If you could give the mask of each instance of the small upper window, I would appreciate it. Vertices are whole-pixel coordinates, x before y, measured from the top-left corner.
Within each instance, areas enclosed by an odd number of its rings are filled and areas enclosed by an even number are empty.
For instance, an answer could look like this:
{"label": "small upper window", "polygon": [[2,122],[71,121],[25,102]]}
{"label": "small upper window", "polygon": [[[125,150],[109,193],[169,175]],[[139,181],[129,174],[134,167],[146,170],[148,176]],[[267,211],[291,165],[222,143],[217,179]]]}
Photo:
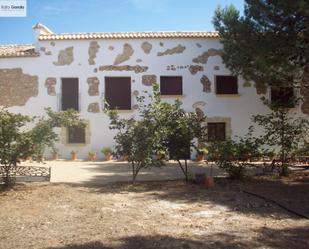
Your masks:
{"label": "small upper window", "polygon": [[207,132],[208,137],[208,141],[224,141],[226,138],[226,124],[222,122],[214,122],[213,123],[209,123],[207,124],[208,132],[207,130],[208,134]]}
{"label": "small upper window", "polygon": [[105,77],[105,97],[110,109],[129,110],[131,110],[131,78],[129,77]]}
{"label": "small upper window", "polygon": [[79,110],[79,79],[77,78],[63,78],[61,79],[62,83],[62,96],[61,98],[62,102],[61,104],[62,110],[72,109],[77,110]]}
{"label": "small upper window", "polygon": [[73,126],[68,128],[68,143],[71,144],[84,144],[86,142],[85,133],[85,128],[83,127]]}
{"label": "small upper window", "polygon": [[216,76],[216,94],[238,94],[238,80],[236,76]]}
{"label": "small upper window", "polygon": [[271,90],[271,102],[277,104],[281,106],[288,107],[294,107],[293,99],[294,97],[294,91],[293,87],[272,87]]}
{"label": "small upper window", "polygon": [[180,76],[161,76],[160,79],[160,89],[161,95],[182,95],[183,91],[182,86],[182,77]]}

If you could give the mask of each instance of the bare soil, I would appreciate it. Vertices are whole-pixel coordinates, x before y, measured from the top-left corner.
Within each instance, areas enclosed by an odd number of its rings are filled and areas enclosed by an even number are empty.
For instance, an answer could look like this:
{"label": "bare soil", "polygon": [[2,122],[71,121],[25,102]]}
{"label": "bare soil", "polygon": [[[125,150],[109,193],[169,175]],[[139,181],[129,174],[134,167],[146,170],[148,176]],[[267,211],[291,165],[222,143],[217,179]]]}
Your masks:
{"label": "bare soil", "polygon": [[18,185],[10,190],[4,190],[0,192],[0,249],[35,249],[39,248],[68,249],[112,249],[167,248],[171,249],[216,248],[232,249],[237,248],[288,248],[294,249],[301,248],[305,249],[309,248],[309,221],[290,213],[274,204],[242,192],[245,190],[256,193],[272,199],[287,207],[309,217],[309,173],[302,172],[286,179],[279,179],[268,177],[260,177],[240,182],[223,179],[216,179],[216,186],[211,189],[179,181],[145,182],[133,185],[129,183],[118,183],[102,186],[83,186],[64,184],[28,184]]}

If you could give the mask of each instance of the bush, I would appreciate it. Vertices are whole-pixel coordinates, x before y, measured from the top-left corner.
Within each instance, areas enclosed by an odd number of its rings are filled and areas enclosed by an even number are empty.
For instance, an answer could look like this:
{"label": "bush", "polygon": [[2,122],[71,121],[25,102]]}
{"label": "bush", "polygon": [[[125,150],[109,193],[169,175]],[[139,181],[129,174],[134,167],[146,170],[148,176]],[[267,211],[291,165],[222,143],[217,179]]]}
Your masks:
{"label": "bush", "polygon": [[[141,169],[154,166],[160,166],[164,164],[162,159],[167,156],[171,159],[177,160],[182,171],[188,180],[187,158],[190,153],[190,148],[193,144],[193,139],[199,138],[202,133],[201,126],[203,119],[199,118],[195,113],[186,113],[180,108],[182,103],[177,100],[173,103],[161,102],[159,87],[156,83],[153,87],[153,95],[148,94],[149,104],[145,103],[146,96],[142,95],[136,97],[139,107],[138,117],[133,117],[129,119],[124,119],[120,118],[117,110],[105,110],[110,119],[110,129],[114,129],[118,131],[114,138],[116,143],[115,150],[115,154],[121,157],[127,157],[132,166],[133,182],[135,181],[137,175]],[[185,158],[185,165],[182,165],[181,160]]]}
{"label": "bush", "polygon": [[[0,109],[0,163],[3,168],[3,179],[6,186],[14,184],[14,179],[12,179],[13,169],[19,164],[21,159],[25,159],[28,157],[32,157],[38,161],[42,161],[44,151],[47,147],[54,148],[54,144],[58,140],[58,136],[54,131],[54,127],[66,127],[75,125],[84,126],[84,121],[79,118],[79,114],[75,110],[70,110],[54,113],[49,107],[46,110],[47,117],[38,117],[32,118],[28,116],[9,112],[5,109]],[[31,124],[33,128],[28,128]]]}
{"label": "bush", "polygon": [[251,136],[251,131],[244,138],[238,137],[236,141],[228,140],[219,142],[215,142],[211,144],[209,151],[209,159],[215,161],[221,169],[227,172],[230,178],[235,179],[242,179],[245,174],[245,169],[253,165],[251,162],[253,158],[260,156],[259,149],[259,145],[257,141]]}

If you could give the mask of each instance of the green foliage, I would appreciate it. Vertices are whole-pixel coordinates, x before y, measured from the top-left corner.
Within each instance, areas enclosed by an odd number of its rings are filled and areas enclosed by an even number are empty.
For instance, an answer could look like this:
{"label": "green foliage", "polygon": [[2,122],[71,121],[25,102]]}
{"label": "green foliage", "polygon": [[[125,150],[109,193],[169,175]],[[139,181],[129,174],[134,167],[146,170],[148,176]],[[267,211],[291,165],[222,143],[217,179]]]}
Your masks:
{"label": "green foliage", "polygon": [[[182,109],[178,108],[169,114],[165,122],[165,126],[167,127],[167,142],[166,146],[169,152],[171,159],[177,160],[178,164],[185,176],[186,181],[188,181],[188,171],[187,160],[190,156],[191,147],[196,148],[194,141],[194,139],[198,139],[200,142],[204,141],[204,136],[206,133],[206,126],[201,125],[205,122],[205,117],[200,117],[195,113],[185,113]],[[184,164],[183,166],[181,160],[184,160]]]}
{"label": "green foliage", "polygon": [[31,134],[23,129],[27,124],[31,123],[33,119],[27,116],[19,114],[15,114],[11,113],[4,109],[0,109],[0,164],[3,165],[4,172],[3,179],[6,185],[14,184],[14,180],[11,176],[11,171],[13,167],[20,163],[20,160],[32,155],[33,151],[33,146]]}
{"label": "green foliage", "polygon": [[163,137],[162,134],[162,130],[159,126],[161,117],[160,114],[164,108],[160,101],[158,86],[154,86],[154,95],[149,95],[150,100],[150,104],[145,104],[145,96],[136,96],[140,111],[138,118],[123,119],[119,117],[117,110],[105,110],[110,119],[110,129],[118,130],[118,132],[114,138],[116,143],[115,150],[115,154],[120,157],[127,156],[130,163],[131,161],[132,168],[133,182],[134,182],[140,170],[146,168],[153,166],[160,166],[161,164],[154,156],[159,151],[163,149],[162,144]]}
{"label": "green foliage", "polygon": [[304,140],[302,144],[300,144],[295,150],[294,149],[292,153],[296,156],[309,156],[309,142],[305,140]]}
{"label": "green foliage", "polygon": [[228,173],[229,177],[233,179],[242,179],[245,173],[245,169],[253,165],[251,161],[255,158],[260,157],[259,143],[252,135],[252,129],[250,126],[249,132],[246,136],[242,137],[236,137],[236,140],[230,140],[215,142],[211,143],[209,150],[209,159],[215,161],[218,165],[221,168]]}
{"label": "green foliage", "polygon": [[112,149],[109,147],[105,147],[103,148],[102,148],[101,152],[105,155],[113,154],[111,153],[113,152]]}
{"label": "green foliage", "polygon": [[207,148],[205,147],[201,147],[203,148],[198,148],[197,151],[198,156],[199,155],[203,155],[204,156],[208,154],[209,152]]}
{"label": "green foliage", "polygon": [[88,155],[91,156],[96,156],[96,151],[94,150],[90,150],[92,151],[89,151]]}
{"label": "green foliage", "polygon": [[44,151],[47,146],[53,148],[55,143],[58,139],[58,135],[52,130],[56,127],[76,125],[84,126],[84,122],[79,117],[78,112],[71,110],[60,112],[53,112],[50,108],[46,108],[46,117],[36,117],[32,118],[28,116],[9,112],[5,109],[0,109],[0,164],[4,166],[5,172],[4,180],[7,185],[12,182],[10,178],[12,169],[19,163],[21,159],[25,159],[30,156],[34,158],[38,161],[42,161]]}
{"label": "green foliage", "polygon": [[[173,103],[161,102],[159,87],[156,83],[153,87],[153,94],[148,94],[146,91],[144,95],[136,97],[139,107],[139,113],[137,118],[124,119],[120,118],[117,110],[105,110],[110,119],[110,129],[114,129],[118,131],[114,139],[116,143],[115,150],[116,155],[121,156],[127,156],[130,163],[131,161],[134,182],[137,175],[141,169],[156,166],[160,166],[164,163],[157,155],[166,155],[169,153],[171,159],[177,160],[187,179],[187,170],[184,169],[180,161],[188,151],[193,139],[197,137],[201,132],[197,127],[200,127],[201,121],[198,122],[197,115],[192,113],[186,113],[180,108],[181,102],[177,100]],[[149,103],[146,105],[146,97],[148,97]],[[185,160],[186,168],[187,169],[187,164]]]}
{"label": "green foliage", "polygon": [[275,104],[270,104],[267,100],[263,99],[265,104],[270,108],[271,112],[265,115],[256,115],[252,117],[253,122],[257,123],[258,125],[262,126],[264,133],[259,139],[261,143],[278,149],[281,160],[282,174],[286,174],[287,171],[283,168],[287,166],[288,160],[291,156],[292,152],[298,148],[299,144],[303,143],[309,127],[309,122],[307,119],[300,117],[296,117],[295,112],[286,107]]}
{"label": "green foliage", "polygon": [[223,46],[223,61],[228,68],[235,74],[241,75],[247,80],[252,80],[261,85],[266,83],[272,85],[291,86],[298,85],[304,73],[305,66],[309,64],[309,2],[304,0],[284,1],[258,0],[245,0],[245,7],[244,16],[240,16],[239,11],[232,6],[224,8],[217,8],[213,20],[213,24],[220,35]]}

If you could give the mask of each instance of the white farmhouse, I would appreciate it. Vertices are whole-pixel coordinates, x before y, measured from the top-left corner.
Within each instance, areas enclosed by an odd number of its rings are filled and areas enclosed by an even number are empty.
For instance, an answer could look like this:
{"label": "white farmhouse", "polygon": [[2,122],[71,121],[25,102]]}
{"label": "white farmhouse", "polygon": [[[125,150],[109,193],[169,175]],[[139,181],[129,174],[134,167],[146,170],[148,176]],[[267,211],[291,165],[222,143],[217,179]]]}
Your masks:
{"label": "white farmhouse", "polygon": [[[8,45],[0,46],[0,106],[6,106],[11,112],[18,112],[29,115],[43,115],[45,107],[50,107],[54,110],[64,110],[68,108],[73,108],[79,111],[82,117],[89,123],[85,129],[61,129],[61,140],[57,145],[63,157],[69,158],[71,150],[78,151],[78,156],[85,159],[90,150],[100,151],[102,147],[114,145],[113,137],[114,133],[108,129],[109,119],[102,111],[105,98],[112,107],[119,107],[122,117],[129,117],[138,113],[135,97],[145,90],[151,90],[152,83],[159,83],[162,98],[167,101],[172,101],[178,98],[183,102],[183,108],[187,111],[204,112],[208,118],[210,140],[225,139],[232,136],[245,134],[251,124],[251,114],[264,113],[268,110],[260,101],[260,96],[270,97],[271,89],[256,87],[254,83],[245,81],[240,77],[232,76],[223,64],[220,56],[222,47],[217,32],[141,32],[109,33],[54,33],[42,24],[36,24],[33,28],[36,35],[36,43],[32,45]],[[298,114],[309,113],[309,106],[306,99],[302,106],[296,107]],[[273,98],[279,95],[273,92]]]}

